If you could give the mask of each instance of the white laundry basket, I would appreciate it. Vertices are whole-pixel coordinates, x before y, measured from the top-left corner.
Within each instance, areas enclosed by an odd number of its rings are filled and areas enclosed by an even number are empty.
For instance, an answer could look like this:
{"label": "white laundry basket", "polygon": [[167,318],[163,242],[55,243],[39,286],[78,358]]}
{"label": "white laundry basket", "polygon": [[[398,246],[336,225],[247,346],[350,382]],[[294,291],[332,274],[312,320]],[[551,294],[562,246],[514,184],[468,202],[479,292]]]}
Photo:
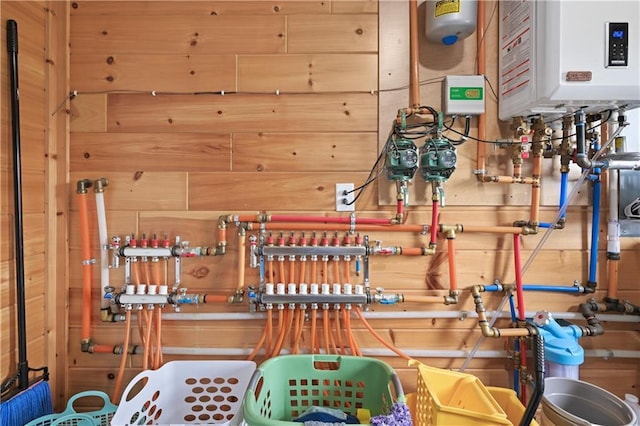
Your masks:
{"label": "white laundry basket", "polygon": [[128,385],[124,392],[117,410],[111,422],[111,426],[146,425],[160,425],[215,424],[236,426],[242,422],[242,404],[244,395],[250,379],[257,366],[253,361],[171,361],[154,371],[142,371]]}

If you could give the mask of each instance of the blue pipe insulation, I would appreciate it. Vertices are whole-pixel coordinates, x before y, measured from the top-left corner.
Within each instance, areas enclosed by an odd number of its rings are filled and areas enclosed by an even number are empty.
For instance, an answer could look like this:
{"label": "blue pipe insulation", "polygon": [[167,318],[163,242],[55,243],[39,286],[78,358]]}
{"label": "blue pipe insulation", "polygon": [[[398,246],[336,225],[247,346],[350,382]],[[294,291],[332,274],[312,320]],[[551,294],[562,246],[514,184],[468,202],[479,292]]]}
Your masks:
{"label": "blue pipe insulation", "polygon": [[593,183],[592,201],[593,199],[592,215],[591,240],[588,281],[590,283],[597,283],[597,260],[599,236],[600,209],[601,187],[599,169],[594,169],[595,174]]}
{"label": "blue pipe insulation", "polygon": [[[573,285],[569,287],[561,286],[542,285],[534,284],[523,284],[523,290],[526,291],[557,292],[562,293],[580,293],[582,288]],[[484,286],[486,292],[494,292],[501,291],[501,286],[495,284]]]}
{"label": "blue pipe insulation", "polygon": [[[513,387],[519,399],[520,395],[520,387],[519,385],[520,383],[519,370],[514,368]],[[515,305],[513,297],[513,294],[510,294],[509,297],[510,310],[511,314],[511,319],[513,323],[517,323],[517,319]],[[515,338],[514,341],[514,349],[518,354],[520,351],[520,343],[519,339]]]}

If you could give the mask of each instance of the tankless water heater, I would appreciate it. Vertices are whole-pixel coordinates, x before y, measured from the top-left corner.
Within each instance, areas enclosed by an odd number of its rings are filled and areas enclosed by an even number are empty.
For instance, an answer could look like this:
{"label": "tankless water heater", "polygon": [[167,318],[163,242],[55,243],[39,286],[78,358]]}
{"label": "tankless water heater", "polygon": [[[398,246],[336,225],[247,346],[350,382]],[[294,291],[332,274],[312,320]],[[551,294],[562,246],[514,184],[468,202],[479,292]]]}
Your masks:
{"label": "tankless water heater", "polygon": [[503,121],[516,116],[539,114],[554,116],[572,112],[581,108],[588,112],[596,112],[615,107],[635,108],[640,106],[640,0],[506,0],[499,3],[499,116]]}

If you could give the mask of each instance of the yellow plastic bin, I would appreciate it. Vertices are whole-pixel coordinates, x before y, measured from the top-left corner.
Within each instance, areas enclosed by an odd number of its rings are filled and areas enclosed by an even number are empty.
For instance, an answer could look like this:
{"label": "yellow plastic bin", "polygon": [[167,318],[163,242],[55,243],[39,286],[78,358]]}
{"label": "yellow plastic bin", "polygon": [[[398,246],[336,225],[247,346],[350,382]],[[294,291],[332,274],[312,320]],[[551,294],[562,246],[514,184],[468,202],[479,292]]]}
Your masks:
{"label": "yellow plastic bin", "polygon": [[[487,389],[505,413],[510,422],[514,425],[519,425],[522,418],[525,412],[525,407],[518,398],[516,392],[511,389],[498,387],[487,386]],[[532,426],[538,426],[538,423],[533,419],[530,424]]]}
{"label": "yellow plastic bin", "polygon": [[[410,361],[410,365],[416,366],[418,370],[417,390],[416,392],[414,416],[416,426],[449,425],[463,425],[467,426],[478,425],[488,426],[499,425],[514,425],[512,421],[489,391],[478,378],[472,375],[431,367],[415,361]],[[504,397],[500,391],[499,398]],[[509,399],[509,405],[514,404]]]}

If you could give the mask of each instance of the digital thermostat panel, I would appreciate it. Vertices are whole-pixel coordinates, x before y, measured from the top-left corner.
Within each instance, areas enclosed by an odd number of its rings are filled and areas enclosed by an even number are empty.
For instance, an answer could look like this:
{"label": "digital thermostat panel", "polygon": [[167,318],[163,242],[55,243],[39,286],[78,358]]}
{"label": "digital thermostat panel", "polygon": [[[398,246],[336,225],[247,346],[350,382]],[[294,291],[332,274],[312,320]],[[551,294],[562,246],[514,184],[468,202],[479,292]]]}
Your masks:
{"label": "digital thermostat panel", "polygon": [[607,38],[606,47],[606,54],[605,59],[607,68],[612,67],[628,67],[628,61],[629,42],[628,31],[628,23],[620,23],[606,22],[606,34]]}

